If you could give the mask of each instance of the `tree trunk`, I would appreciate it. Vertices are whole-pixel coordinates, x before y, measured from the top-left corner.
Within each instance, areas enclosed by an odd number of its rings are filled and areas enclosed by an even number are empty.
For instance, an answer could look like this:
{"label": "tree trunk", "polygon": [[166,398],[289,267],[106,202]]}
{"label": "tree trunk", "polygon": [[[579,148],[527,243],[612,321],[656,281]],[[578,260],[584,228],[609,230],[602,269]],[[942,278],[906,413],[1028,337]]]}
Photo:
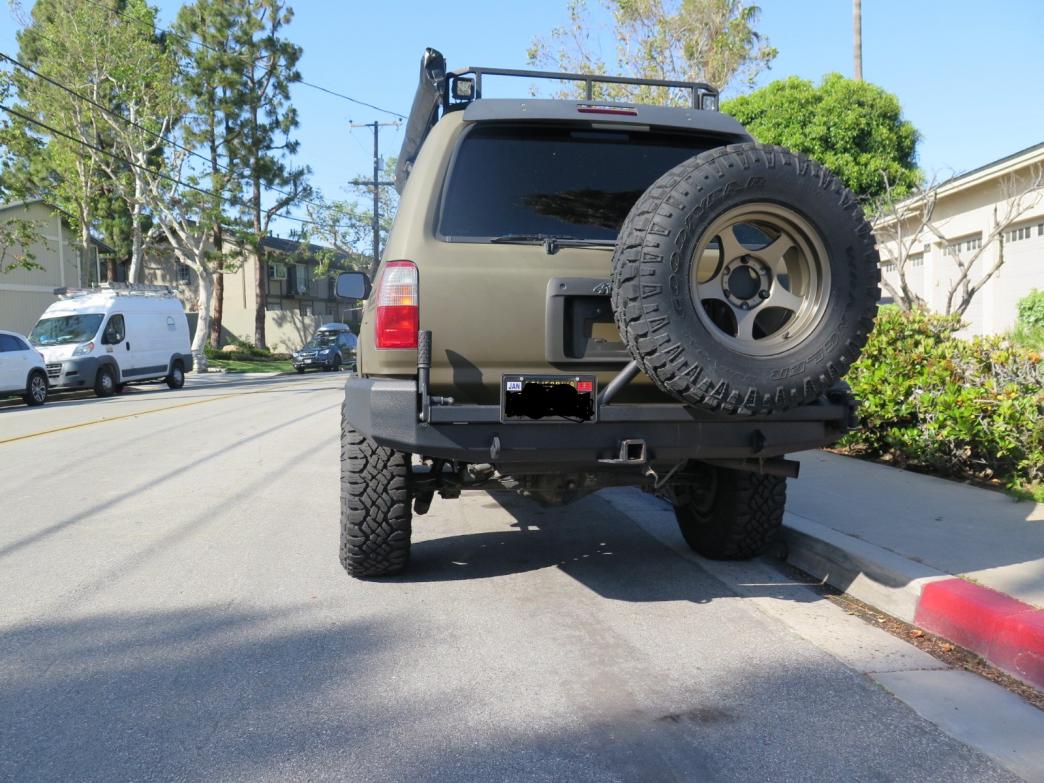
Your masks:
{"label": "tree trunk", "polygon": [[213,313],[210,328],[210,343],[213,348],[217,349],[221,347],[221,336],[223,313],[224,276],[222,271],[224,267],[223,246],[223,231],[219,220],[214,230],[213,241],[214,247],[218,255],[217,270],[214,276]]}
{"label": "tree trunk", "polygon": [[853,44],[854,66],[854,79],[857,81],[863,81],[862,70],[862,44],[861,21],[861,0],[853,0]]}
{"label": "tree trunk", "polygon": [[196,269],[199,282],[199,295],[197,308],[198,318],[195,332],[191,347],[195,371],[204,373],[208,371],[208,363],[205,351],[205,347],[210,331],[210,308],[213,286],[213,275],[204,263],[200,263]]}
{"label": "tree trunk", "polygon": [[266,348],[265,322],[266,318],[266,294],[265,287],[266,279],[264,254],[259,245],[255,267],[255,294],[257,305],[255,313],[255,338],[254,343],[257,348]]}
{"label": "tree trunk", "polygon": [[214,274],[213,311],[210,323],[210,344],[213,348],[217,349],[221,347],[221,335],[223,311],[224,277],[223,273],[219,271]]}
{"label": "tree trunk", "polygon": [[253,227],[256,244],[254,249],[256,254],[255,275],[255,299],[256,303],[255,320],[255,346],[259,348],[266,348],[265,326],[266,318],[266,269],[261,220],[261,184],[259,176],[255,173],[253,180],[252,204],[253,210]]}

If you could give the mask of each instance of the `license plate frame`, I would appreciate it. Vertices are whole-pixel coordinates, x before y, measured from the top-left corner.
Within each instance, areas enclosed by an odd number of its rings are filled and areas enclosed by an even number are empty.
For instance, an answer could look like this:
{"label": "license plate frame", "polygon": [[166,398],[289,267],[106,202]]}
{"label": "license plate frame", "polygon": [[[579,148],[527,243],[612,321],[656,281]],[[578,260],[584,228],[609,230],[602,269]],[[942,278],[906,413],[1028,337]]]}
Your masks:
{"label": "license plate frame", "polygon": [[[540,374],[538,373],[502,374],[500,386],[500,422],[507,424],[526,424],[555,423],[584,424],[596,422],[598,413],[597,404],[598,385],[596,376],[592,374]],[[543,389],[564,385],[572,387],[576,392],[578,404],[584,408],[588,402],[590,407],[590,414],[588,418],[550,414],[535,418],[518,413],[520,398],[511,396],[521,394],[527,389],[527,384],[534,384]]]}

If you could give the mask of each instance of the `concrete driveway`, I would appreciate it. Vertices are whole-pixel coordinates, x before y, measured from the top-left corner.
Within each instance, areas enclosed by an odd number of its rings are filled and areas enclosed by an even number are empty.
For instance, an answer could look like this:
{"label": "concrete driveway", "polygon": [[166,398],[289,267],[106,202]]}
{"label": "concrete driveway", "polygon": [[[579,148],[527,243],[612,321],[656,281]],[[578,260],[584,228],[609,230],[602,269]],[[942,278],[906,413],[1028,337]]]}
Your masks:
{"label": "concrete driveway", "polygon": [[642,495],[596,496],[564,509],[544,510],[518,498],[472,494],[455,503],[436,500],[429,515],[415,520],[414,568],[402,579],[350,581],[337,562],[338,435],[343,376],[322,375],[138,390],[107,400],[82,400],[0,410],[0,780],[369,781],[754,781],[1017,780],[1014,775],[917,714],[868,675],[940,668],[941,664],[840,610],[768,562],[734,566],[710,565],[686,555],[642,516]]}

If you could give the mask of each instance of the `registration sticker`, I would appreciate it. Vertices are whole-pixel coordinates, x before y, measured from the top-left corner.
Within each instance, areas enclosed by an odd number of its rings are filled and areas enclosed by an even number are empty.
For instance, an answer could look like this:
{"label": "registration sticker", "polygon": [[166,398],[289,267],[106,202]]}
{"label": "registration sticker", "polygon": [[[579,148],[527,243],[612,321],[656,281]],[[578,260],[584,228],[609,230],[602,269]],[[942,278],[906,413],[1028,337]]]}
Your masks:
{"label": "registration sticker", "polygon": [[506,390],[510,392],[521,392],[523,387],[522,381],[516,381],[506,381]]}

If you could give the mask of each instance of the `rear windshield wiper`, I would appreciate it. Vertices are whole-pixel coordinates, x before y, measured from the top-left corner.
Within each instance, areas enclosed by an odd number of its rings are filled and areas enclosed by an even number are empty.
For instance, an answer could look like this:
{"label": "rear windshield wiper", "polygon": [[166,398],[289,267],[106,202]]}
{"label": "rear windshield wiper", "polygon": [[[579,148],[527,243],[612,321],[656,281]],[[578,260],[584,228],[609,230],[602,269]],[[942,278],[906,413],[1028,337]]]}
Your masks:
{"label": "rear windshield wiper", "polygon": [[587,239],[540,234],[508,234],[490,238],[490,243],[514,244],[542,244],[546,253],[552,255],[561,247],[592,247],[612,249],[616,244],[616,240],[606,239]]}

